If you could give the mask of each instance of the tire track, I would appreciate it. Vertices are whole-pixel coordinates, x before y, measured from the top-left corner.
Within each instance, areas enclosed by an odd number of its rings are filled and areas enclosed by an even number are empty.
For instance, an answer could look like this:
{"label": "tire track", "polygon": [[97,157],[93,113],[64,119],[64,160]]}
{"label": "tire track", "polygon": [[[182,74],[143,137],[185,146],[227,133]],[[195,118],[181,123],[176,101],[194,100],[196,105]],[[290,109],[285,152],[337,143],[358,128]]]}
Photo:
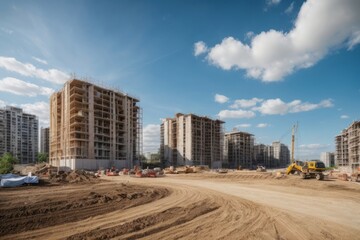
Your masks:
{"label": "tire track", "polygon": [[[12,235],[7,239],[26,239],[30,238],[45,239],[75,239],[79,238],[98,239],[104,238],[121,239],[355,239],[360,235],[360,230],[349,226],[340,225],[324,218],[318,218],[315,211],[313,215],[308,213],[316,210],[320,204],[334,201],[338,198],[324,198],[320,195],[307,198],[312,200],[307,204],[303,202],[301,206],[307,206],[304,212],[292,210],[287,206],[297,204],[302,195],[289,193],[287,187],[266,189],[266,185],[260,189],[253,185],[246,188],[238,183],[224,182],[206,179],[190,180],[185,177],[170,177],[155,179],[139,179],[122,176],[115,178],[108,178],[114,183],[120,184],[128,182],[154,188],[165,188],[171,191],[170,195],[159,200],[132,208],[101,214],[76,222],[68,223]],[[358,202],[352,202],[354,197],[347,208],[359,207]],[[317,204],[311,204],[317,200]]]}

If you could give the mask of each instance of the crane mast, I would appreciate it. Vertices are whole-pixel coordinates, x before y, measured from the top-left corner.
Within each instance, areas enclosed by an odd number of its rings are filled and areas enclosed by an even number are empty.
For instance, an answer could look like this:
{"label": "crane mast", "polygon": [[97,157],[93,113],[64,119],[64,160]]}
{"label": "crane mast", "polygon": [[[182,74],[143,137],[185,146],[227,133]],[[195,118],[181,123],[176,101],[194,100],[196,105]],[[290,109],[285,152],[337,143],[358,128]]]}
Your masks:
{"label": "crane mast", "polygon": [[293,124],[292,133],[291,149],[291,163],[294,163],[295,161],[294,157],[295,143],[295,134],[297,130],[298,125],[297,122],[294,126]]}

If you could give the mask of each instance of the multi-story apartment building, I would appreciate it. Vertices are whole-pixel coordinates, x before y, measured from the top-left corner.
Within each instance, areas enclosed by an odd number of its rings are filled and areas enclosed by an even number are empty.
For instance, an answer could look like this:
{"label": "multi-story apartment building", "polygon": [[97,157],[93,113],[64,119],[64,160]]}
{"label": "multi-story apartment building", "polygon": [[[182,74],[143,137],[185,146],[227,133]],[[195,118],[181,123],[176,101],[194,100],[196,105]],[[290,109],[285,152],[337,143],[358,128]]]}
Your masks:
{"label": "multi-story apartment building", "polygon": [[5,153],[10,153],[17,159],[20,164],[35,163],[38,151],[38,126],[39,124],[37,116],[30,114],[24,113],[22,109],[10,106],[6,106],[6,107],[0,110],[0,157]]}
{"label": "multi-story apartment building", "polygon": [[283,167],[287,166],[290,162],[290,152],[287,146],[278,141],[272,143],[272,151],[273,155],[272,155],[275,167]]}
{"label": "multi-story apartment building", "polygon": [[228,167],[236,169],[240,168],[251,168],[253,164],[254,152],[254,138],[252,134],[245,132],[237,131],[236,129],[231,132],[225,134],[224,149],[224,160],[228,163]]}
{"label": "multi-story apartment building", "polygon": [[47,153],[45,154],[49,155],[49,148],[50,144],[49,139],[49,127],[45,128],[41,128],[40,135],[40,152],[43,153]]}
{"label": "multi-story apartment building", "polygon": [[269,167],[271,166],[269,150],[270,146],[263,144],[255,144],[254,147],[254,162],[255,164],[267,167]]}
{"label": "multi-story apartment building", "polygon": [[213,120],[207,117],[202,117],[192,114],[183,114],[179,113],[173,118],[166,118],[161,125],[161,142],[160,155],[162,163],[166,166],[193,165],[207,165],[212,168],[221,167],[223,156],[222,152],[223,146],[223,131],[222,126],[224,122],[219,120]]}
{"label": "multi-story apartment building", "polygon": [[135,164],[139,164],[139,159],[142,149],[142,137],[141,108],[137,105],[139,100],[121,92],[98,86],[82,80],[73,79],[65,83],[63,89],[53,94],[50,99],[50,163],[55,166],[66,167],[72,169],[94,169],[114,167],[119,168],[127,167],[130,168]]}
{"label": "multi-story apartment building", "polygon": [[336,149],[335,158],[336,156],[336,164],[341,167],[345,167],[348,166],[352,168],[356,168],[360,166],[360,121],[354,121],[349,127],[343,130],[340,134],[335,137]]}
{"label": "multi-story apartment building", "polygon": [[287,146],[279,142],[274,142],[270,145],[258,144],[254,146],[254,163],[265,166],[267,168],[269,168],[284,167],[288,165],[290,161],[290,152]]}
{"label": "multi-story apartment building", "polygon": [[320,155],[320,160],[324,163],[326,167],[331,167],[335,166],[335,154],[332,152],[322,152]]}
{"label": "multi-story apartment building", "polygon": [[341,134],[340,134],[335,137],[336,151],[335,155],[336,161],[336,165],[342,167],[349,166],[349,162],[348,145],[348,135],[344,129]]}

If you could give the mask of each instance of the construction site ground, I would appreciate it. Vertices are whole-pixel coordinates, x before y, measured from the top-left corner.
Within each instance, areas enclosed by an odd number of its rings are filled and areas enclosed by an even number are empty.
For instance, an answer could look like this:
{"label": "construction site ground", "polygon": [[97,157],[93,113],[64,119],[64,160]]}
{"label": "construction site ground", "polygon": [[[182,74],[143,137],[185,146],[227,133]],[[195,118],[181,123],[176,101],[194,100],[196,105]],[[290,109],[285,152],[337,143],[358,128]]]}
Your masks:
{"label": "construction site ground", "polygon": [[267,172],[249,172],[239,171],[222,174],[213,172],[171,175],[157,178],[139,178],[127,176],[102,176],[101,181],[89,183],[54,184],[6,189],[0,189],[0,239],[160,239],[360,239],[360,184],[332,179],[321,181],[310,179],[303,180],[298,176],[285,176]]}

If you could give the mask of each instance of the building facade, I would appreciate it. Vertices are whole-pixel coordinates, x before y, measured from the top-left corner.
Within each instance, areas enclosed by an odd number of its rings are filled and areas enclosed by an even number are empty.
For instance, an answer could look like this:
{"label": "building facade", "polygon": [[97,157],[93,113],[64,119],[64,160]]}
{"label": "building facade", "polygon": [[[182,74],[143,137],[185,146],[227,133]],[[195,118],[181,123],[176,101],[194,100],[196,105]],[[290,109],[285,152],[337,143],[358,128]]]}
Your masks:
{"label": "building facade", "polygon": [[254,146],[254,162],[256,165],[260,165],[266,167],[266,168],[270,168],[272,167],[271,154],[271,146],[270,146],[263,144],[257,144],[255,145]]}
{"label": "building facade", "polygon": [[225,134],[224,146],[224,159],[227,164],[229,168],[237,169],[242,168],[252,168],[253,164],[254,152],[254,139],[253,135],[246,132],[243,132],[235,130]]}
{"label": "building facade", "polygon": [[74,79],[65,83],[62,90],[53,94],[50,99],[50,153],[49,157],[51,165],[73,169],[96,169],[113,167],[120,168],[126,167],[131,168],[135,165],[140,164],[139,159],[142,152],[142,121],[141,108],[138,106],[139,100],[118,91],[104,88],[81,80]]}
{"label": "building facade", "polygon": [[164,166],[200,165],[207,165],[212,168],[222,167],[221,166],[223,159],[223,121],[217,120],[213,120],[207,117],[202,117],[192,114],[183,114],[179,113],[173,118],[164,119],[161,125],[161,138],[160,157]]}
{"label": "building facade", "polygon": [[290,153],[289,148],[285,145],[278,141],[272,143],[272,155],[274,163],[274,167],[283,167],[287,166],[290,162]]}
{"label": "building facade", "polygon": [[22,109],[10,106],[6,106],[6,107],[0,110],[0,157],[5,153],[11,153],[18,161],[21,164],[35,163],[36,161],[38,150],[38,142],[39,122],[37,116],[30,114],[24,113]]}
{"label": "building facade", "polygon": [[286,167],[290,162],[290,153],[289,148],[285,145],[277,141],[278,142],[273,142],[272,145],[256,144],[254,147],[254,163],[257,165],[261,165],[266,167],[267,168],[271,168]]}
{"label": "building facade", "polygon": [[332,152],[322,152],[320,155],[320,161],[324,162],[325,166],[328,167],[334,167],[335,165],[335,154]]}
{"label": "building facade", "polygon": [[360,165],[360,121],[354,121],[348,128],[344,129],[341,133],[335,137],[336,151],[335,155],[336,161],[336,165],[341,167],[345,167],[358,168]]}
{"label": "building facade", "polygon": [[46,153],[49,157],[49,149],[50,145],[49,136],[49,127],[45,128],[41,128],[40,133],[40,152],[42,153]]}

